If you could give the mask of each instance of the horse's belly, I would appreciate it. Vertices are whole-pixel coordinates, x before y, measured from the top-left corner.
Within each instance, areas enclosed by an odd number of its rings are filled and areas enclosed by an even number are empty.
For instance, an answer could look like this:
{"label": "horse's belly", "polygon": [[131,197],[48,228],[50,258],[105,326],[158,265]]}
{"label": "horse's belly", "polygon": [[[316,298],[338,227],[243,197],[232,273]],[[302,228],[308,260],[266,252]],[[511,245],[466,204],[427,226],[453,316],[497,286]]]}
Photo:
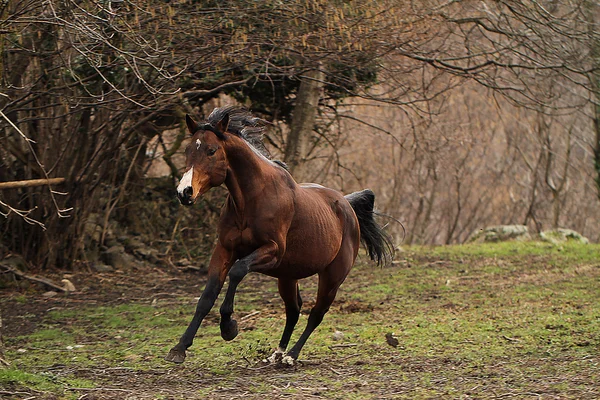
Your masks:
{"label": "horse's belly", "polygon": [[336,232],[331,229],[327,230],[328,234],[324,234],[321,232],[305,232],[301,235],[290,234],[287,239],[286,250],[281,263],[276,271],[278,277],[293,279],[301,279],[315,274],[327,267],[336,257],[340,248],[342,238],[342,234],[338,226]]}
{"label": "horse's belly", "polygon": [[346,200],[340,194],[332,190],[316,185],[303,186],[303,191],[298,193],[294,217],[286,238],[286,248],[281,264],[274,270],[272,275],[280,278],[301,279],[318,273],[331,264],[339,253],[343,238],[347,230],[345,226],[344,209],[338,203]]}
{"label": "horse's belly", "polygon": [[275,269],[264,274],[277,278],[288,279],[303,279],[315,275],[324,269],[328,264],[322,265],[303,263],[302,260],[294,260],[290,262],[286,262],[285,257],[283,262]]}

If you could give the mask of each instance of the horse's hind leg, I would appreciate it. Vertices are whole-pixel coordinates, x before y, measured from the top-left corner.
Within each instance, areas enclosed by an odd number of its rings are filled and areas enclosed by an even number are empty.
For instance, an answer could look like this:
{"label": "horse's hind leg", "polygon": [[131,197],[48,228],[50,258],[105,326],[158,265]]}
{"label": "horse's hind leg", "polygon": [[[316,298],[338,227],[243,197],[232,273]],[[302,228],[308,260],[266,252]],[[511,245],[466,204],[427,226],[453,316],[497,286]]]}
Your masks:
{"label": "horse's hind leg", "polygon": [[346,251],[341,251],[336,258],[324,271],[319,274],[319,279],[317,299],[315,305],[312,309],[309,316],[307,326],[297,342],[281,361],[286,364],[293,365],[304,345],[309,337],[322,321],[324,316],[328,311],[335,297],[340,286],[343,282],[348,274],[354,262],[354,250],[346,247]]}
{"label": "horse's hind leg", "polygon": [[281,359],[289,343],[291,336],[299,318],[301,308],[302,304],[302,300],[299,291],[297,280],[292,280],[278,279],[278,285],[279,293],[285,305],[286,315],[286,324],[277,350],[268,359],[269,362],[276,362]]}

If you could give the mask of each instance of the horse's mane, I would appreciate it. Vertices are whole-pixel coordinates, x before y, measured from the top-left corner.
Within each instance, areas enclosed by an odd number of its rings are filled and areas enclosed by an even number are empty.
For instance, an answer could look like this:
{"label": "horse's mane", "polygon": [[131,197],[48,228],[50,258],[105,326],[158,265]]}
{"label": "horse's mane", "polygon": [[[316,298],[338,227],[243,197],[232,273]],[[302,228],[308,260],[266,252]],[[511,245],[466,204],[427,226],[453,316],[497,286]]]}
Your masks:
{"label": "horse's mane", "polygon": [[266,121],[254,116],[245,108],[237,106],[225,106],[227,107],[215,108],[208,117],[206,122],[215,128],[217,123],[227,116],[229,117],[229,123],[227,131],[245,140],[261,154],[271,161],[271,155],[262,141],[265,129]]}

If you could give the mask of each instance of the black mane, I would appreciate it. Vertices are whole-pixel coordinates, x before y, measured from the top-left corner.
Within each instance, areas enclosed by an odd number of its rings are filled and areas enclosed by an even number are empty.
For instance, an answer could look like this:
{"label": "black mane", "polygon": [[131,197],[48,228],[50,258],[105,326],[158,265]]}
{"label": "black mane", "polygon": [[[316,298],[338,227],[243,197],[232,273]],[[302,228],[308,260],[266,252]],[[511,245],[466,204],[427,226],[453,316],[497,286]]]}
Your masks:
{"label": "black mane", "polygon": [[208,117],[206,121],[213,129],[224,117],[229,116],[229,123],[227,132],[235,135],[243,139],[267,158],[271,160],[271,156],[264,144],[262,138],[264,134],[266,121],[254,116],[245,108],[237,106],[225,106],[227,107],[215,108]]}

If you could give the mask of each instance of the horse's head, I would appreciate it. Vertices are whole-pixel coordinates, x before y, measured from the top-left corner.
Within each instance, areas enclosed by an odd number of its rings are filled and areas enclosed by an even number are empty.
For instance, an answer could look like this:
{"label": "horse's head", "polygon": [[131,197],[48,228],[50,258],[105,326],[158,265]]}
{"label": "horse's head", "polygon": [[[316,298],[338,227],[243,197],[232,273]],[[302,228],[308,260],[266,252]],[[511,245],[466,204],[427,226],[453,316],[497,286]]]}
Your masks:
{"label": "horse's head", "polygon": [[224,183],[227,173],[228,165],[222,141],[226,140],[225,134],[229,124],[229,115],[224,115],[222,119],[213,125],[207,123],[198,125],[190,116],[186,114],[186,125],[192,136],[192,140],[186,149],[186,170],[177,188],[177,194],[180,201],[183,205],[192,205],[198,197],[207,192],[210,188],[218,186]]}

